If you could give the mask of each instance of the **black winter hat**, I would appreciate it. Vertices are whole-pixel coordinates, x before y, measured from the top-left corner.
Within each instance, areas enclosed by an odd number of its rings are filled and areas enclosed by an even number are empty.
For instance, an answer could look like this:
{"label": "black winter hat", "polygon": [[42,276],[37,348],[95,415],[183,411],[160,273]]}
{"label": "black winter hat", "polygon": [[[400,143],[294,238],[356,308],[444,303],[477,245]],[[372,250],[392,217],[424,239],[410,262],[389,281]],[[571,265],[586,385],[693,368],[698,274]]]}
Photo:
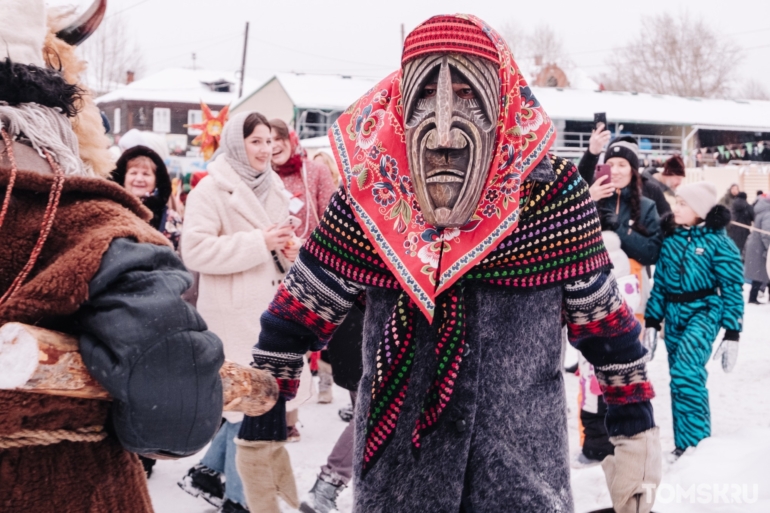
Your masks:
{"label": "black winter hat", "polygon": [[611,141],[605,153],[605,162],[611,158],[618,157],[626,159],[634,170],[639,170],[639,163],[638,154],[639,148],[637,140],[633,137],[629,136],[622,136]]}
{"label": "black winter hat", "polygon": [[171,195],[171,182],[169,174],[163,159],[154,151],[148,147],[139,145],[128,149],[121,156],[116,164],[116,168],[112,174],[112,179],[121,186],[125,186],[125,178],[127,170],[127,166],[130,161],[138,157],[146,157],[152,160],[156,168],[155,172],[156,184],[159,199],[164,203],[168,201]]}

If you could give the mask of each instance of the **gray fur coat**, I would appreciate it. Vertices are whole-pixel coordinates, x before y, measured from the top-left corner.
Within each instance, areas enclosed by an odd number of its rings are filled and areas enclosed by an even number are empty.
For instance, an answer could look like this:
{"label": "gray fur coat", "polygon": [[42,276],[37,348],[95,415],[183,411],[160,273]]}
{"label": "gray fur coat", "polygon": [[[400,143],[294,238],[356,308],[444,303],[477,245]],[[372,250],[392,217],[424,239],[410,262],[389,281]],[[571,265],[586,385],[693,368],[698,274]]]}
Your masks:
{"label": "gray fur coat", "polygon": [[[362,479],[360,466],[354,469],[355,511],[361,513],[428,512],[432,513],[485,512],[550,513],[573,511],[570,483],[565,396],[561,370],[561,347],[560,324],[562,301],[562,287],[527,293],[475,284],[466,286],[465,297],[467,312],[467,350],[451,402],[434,432],[424,437],[417,458],[412,452],[411,435],[435,367],[434,347],[427,320],[420,316],[416,327],[418,344],[406,399],[393,439],[376,465]],[[364,368],[357,403],[355,461],[361,463],[377,348],[382,336],[382,330],[399,295],[398,291],[370,288],[367,292],[367,305],[363,346]]]}

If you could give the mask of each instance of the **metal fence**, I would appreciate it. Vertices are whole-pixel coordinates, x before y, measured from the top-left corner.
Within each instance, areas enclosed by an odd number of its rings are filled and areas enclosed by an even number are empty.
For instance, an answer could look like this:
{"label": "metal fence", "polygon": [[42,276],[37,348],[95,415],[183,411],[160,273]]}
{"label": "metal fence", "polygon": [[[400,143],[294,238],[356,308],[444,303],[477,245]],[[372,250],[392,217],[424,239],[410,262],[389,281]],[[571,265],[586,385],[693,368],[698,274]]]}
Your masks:
{"label": "metal fence", "polygon": [[[620,135],[632,135],[639,143],[640,153],[645,156],[668,156],[682,153],[683,145],[683,138],[674,136],[634,134],[627,134],[623,133]],[[591,134],[583,132],[560,132],[552,151],[560,155],[570,157],[582,155],[588,147]]]}

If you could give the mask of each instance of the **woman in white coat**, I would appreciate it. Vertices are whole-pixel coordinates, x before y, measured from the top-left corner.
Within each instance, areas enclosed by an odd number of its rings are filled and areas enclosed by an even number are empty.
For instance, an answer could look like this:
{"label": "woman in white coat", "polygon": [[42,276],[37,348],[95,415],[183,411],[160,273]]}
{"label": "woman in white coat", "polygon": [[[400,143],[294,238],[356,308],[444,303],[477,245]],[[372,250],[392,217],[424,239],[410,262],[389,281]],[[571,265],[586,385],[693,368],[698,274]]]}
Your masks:
{"label": "woman in white coat", "polygon": [[[289,198],[280,178],[270,167],[272,152],[271,128],[266,118],[257,112],[238,114],[227,122],[222,133],[220,150],[208,167],[208,174],[188,196],[181,246],[184,263],[190,269],[200,273],[200,287],[197,307],[210,329],[223,340],[226,359],[245,365],[252,361],[251,350],[259,335],[261,313],[267,308],[299,250],[292,227],[286,223],[289,217]],[[242,414],[225,413],[226,420],[200,464],[192,468],[179,484],[187,493],[205,499],[225,513],[247,511],[243,487],[235,466],[235,439],[241,426]]]}

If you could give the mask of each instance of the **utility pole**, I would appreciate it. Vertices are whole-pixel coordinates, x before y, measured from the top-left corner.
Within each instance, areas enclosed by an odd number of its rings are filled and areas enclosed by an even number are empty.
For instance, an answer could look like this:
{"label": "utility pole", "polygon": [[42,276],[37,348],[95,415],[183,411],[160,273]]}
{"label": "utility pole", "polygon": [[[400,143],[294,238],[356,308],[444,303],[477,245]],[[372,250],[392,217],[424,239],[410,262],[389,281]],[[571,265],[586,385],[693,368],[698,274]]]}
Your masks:
{"label": "utility pole", "polygon": [[196,53],[192,53],[193,70],[196,70]]}
{"label": "utility pole", "polygon": [[239,93],[238,98],[242,97],[243,93],[243,87],[245,74],[245,70],[247,51],[248,40],[249,30],[249,22],[246,22],[245,30],[244,43],[242,57],[242,63],[240,73],[240,80]]}
{"label": "utility pole", "polygon": [[401,39],[401,48],[403,48],[405,40],[405,26],[403,22],[400,27]]}

